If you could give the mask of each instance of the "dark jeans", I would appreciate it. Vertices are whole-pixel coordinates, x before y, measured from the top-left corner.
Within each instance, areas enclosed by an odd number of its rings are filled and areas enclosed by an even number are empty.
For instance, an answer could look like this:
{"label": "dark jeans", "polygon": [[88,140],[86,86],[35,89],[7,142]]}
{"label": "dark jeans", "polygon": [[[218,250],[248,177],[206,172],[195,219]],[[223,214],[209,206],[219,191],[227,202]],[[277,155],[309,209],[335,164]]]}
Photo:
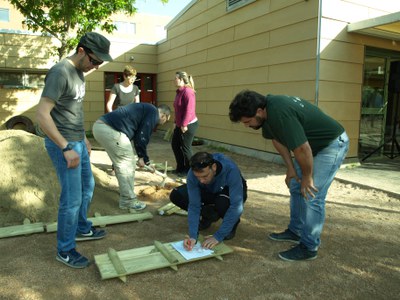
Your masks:
{"label": "dark jeans", "polygon": [[[223,218],[230,205],[229,189],[230,188],[226,187],[217,194],[211,193],[201,190],[201,198],[202,204],[201,215],[203,218],[207,218],[215,212],[217,213],[220,218]],[[171,202],[182,209],[187,211],[188,209],[189,198],[186,184],[185,184],[172,190],[170,197]],[[247,186],[246,182],[242,177],[243,187],[243,204],[247,199]]]}
{"label": "dark jeans", "polygon": [[172,138],[171,144],[173,152],[175,157],[176,163],[176,171],[179,172],[185,172],[185,173],[189,170],[190,166],[189,165],[189,161],[192,156],[192,143],[197,129],[199,125],[198,121],[188,125],[188,130],[183,134],[180,127],[175,127]]}

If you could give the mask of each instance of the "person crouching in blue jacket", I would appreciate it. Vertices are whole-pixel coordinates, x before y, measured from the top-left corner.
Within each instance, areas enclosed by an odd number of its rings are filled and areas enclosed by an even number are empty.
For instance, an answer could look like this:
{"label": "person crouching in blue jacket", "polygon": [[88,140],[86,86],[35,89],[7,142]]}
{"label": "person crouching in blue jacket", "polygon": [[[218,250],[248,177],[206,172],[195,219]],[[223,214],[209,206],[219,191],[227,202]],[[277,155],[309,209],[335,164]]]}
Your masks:
{"label": "person crouching in blue jacket", "polygon": [[235,235],[247,196],[247,185],[238,167],[231,159],[220,153],[211,154],[206,152],[197,152],[190,160],[190,169],[187,176],[187,183],[172,190],[170,197],[171,202],[188,212],[189,235],[184,241],[184,246],[186,250],[191,250],[196,243],[199,231],[209,228],[212,223],[222,218],[222,222],[219,228],[213,235],[206,238],[201,247],[211,249],[222,241],[232,239]]}

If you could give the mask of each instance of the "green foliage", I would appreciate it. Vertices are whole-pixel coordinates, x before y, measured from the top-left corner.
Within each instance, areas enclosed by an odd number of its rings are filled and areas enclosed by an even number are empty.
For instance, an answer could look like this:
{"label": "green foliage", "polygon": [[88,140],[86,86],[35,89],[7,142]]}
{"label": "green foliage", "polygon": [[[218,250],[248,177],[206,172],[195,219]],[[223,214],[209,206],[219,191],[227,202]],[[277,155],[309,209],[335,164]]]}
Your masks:
{"label": "green foliage", "polygon": [[[116,27],[111,19],[111,14],[121,12],[132,16],[136,11],[135,4],[136,0],[60,0],[56,1],[52,0],[8,0],[27,18],[23,22],[29,29],[35,32],[39,31],[46,35],[50,35],[58,39],[61,43],[61,47],[57,49],[59,58],[63,57],[72,49],[77,45],[79,37],[85,33],[97,29],[103,30],[111,34]],[[169,0],[159,0],[165,4]]]}

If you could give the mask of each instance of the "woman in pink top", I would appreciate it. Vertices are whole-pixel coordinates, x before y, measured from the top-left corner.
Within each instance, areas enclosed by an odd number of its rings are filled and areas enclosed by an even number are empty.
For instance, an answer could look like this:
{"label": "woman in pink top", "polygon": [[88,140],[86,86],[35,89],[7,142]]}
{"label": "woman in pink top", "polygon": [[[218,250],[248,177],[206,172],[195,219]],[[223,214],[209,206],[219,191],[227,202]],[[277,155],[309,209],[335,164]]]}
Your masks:
{"label": "woman in pink top", "polygon": [[199,126],[195,111],[196,105],[196,101],[193,77],[185,72],[176,72],[175,83],[178,88],[176,92],[176,96],[174,101],[175,119],[175,126],[172,138],[171,144],[175,157],[177,166],[174,173],[180,176],[185,176],[189,169],[189,161],[192,155],[192,144],[196,131]]}

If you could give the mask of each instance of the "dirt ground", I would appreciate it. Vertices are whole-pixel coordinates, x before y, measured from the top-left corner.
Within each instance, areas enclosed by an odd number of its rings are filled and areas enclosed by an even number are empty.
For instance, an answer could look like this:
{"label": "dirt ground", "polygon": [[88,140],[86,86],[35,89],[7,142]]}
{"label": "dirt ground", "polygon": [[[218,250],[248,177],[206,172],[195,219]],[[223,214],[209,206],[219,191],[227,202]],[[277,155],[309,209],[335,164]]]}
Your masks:
{"label": "dirt ground", "polygon": [[[56,250],[56,233],[43,233],[0,239],[0,299],[188,299],[398,299],[400,292],[400,200],[380,191],[334,181],[328,195],[326,206],[326,221],[322,237],[322,244],[316,260],[307,262],[284,262],[277,257],[278,252],[288,249],[292,244],[271,241],[266,236],[271,232],[285,229],[288,222],[288,191],[284,183],[284,168],[279,165],[237,154],[225,152],[237,162],[248,182],[249,195],[235,239],[225,242],[235,251],[225,256],[223,261],[210,259],[178,266],[178,271],[167,268],[127,276],[127,284],[117,279],[102,280],[97,267],[94,263],[86,269],[77,270],[66,267],[55,260]],[[32,222],[56,222],[59,190],[57,180],[41,138],[21,131],[0,131],[0,153],[2,160],[0,175],[0,227],[21,224],[26,217]],[[181,240],[187,232],[186,217],[178,215],[164,216],[157,215],[157,209],[168,202],[169,189],[175,184],[170,180],[166,189],[157,190],[154,186],[161,181],[160,177],[144,171],[137,171],[135,186],[137,194],[148,206],[147,210],[155,216],[150,220],[106,226],[107,236],[101,240],[78,243],[78,251],[93,260],[94,255],[103,254],[111,247],[118,251],[152,245],[154,241],[169,242]],[[90,217],[97,211],[103,215],[115,215],[121,213],[118,207],[118,189],[115,177],[109,175],[110,162],[104,151],[93,151],[92,160],[96,183],[96,188],[90,211]],[[173,156],[168,143],[156,136],[152,138],[149,147],[150,158],[157,163],[169,162],[173,167]],[[194,151],[205,150],[216,152],[222,150],[203,146],[195,146]],[[213,234],[219,223],[206,230],[203,234]]]}

